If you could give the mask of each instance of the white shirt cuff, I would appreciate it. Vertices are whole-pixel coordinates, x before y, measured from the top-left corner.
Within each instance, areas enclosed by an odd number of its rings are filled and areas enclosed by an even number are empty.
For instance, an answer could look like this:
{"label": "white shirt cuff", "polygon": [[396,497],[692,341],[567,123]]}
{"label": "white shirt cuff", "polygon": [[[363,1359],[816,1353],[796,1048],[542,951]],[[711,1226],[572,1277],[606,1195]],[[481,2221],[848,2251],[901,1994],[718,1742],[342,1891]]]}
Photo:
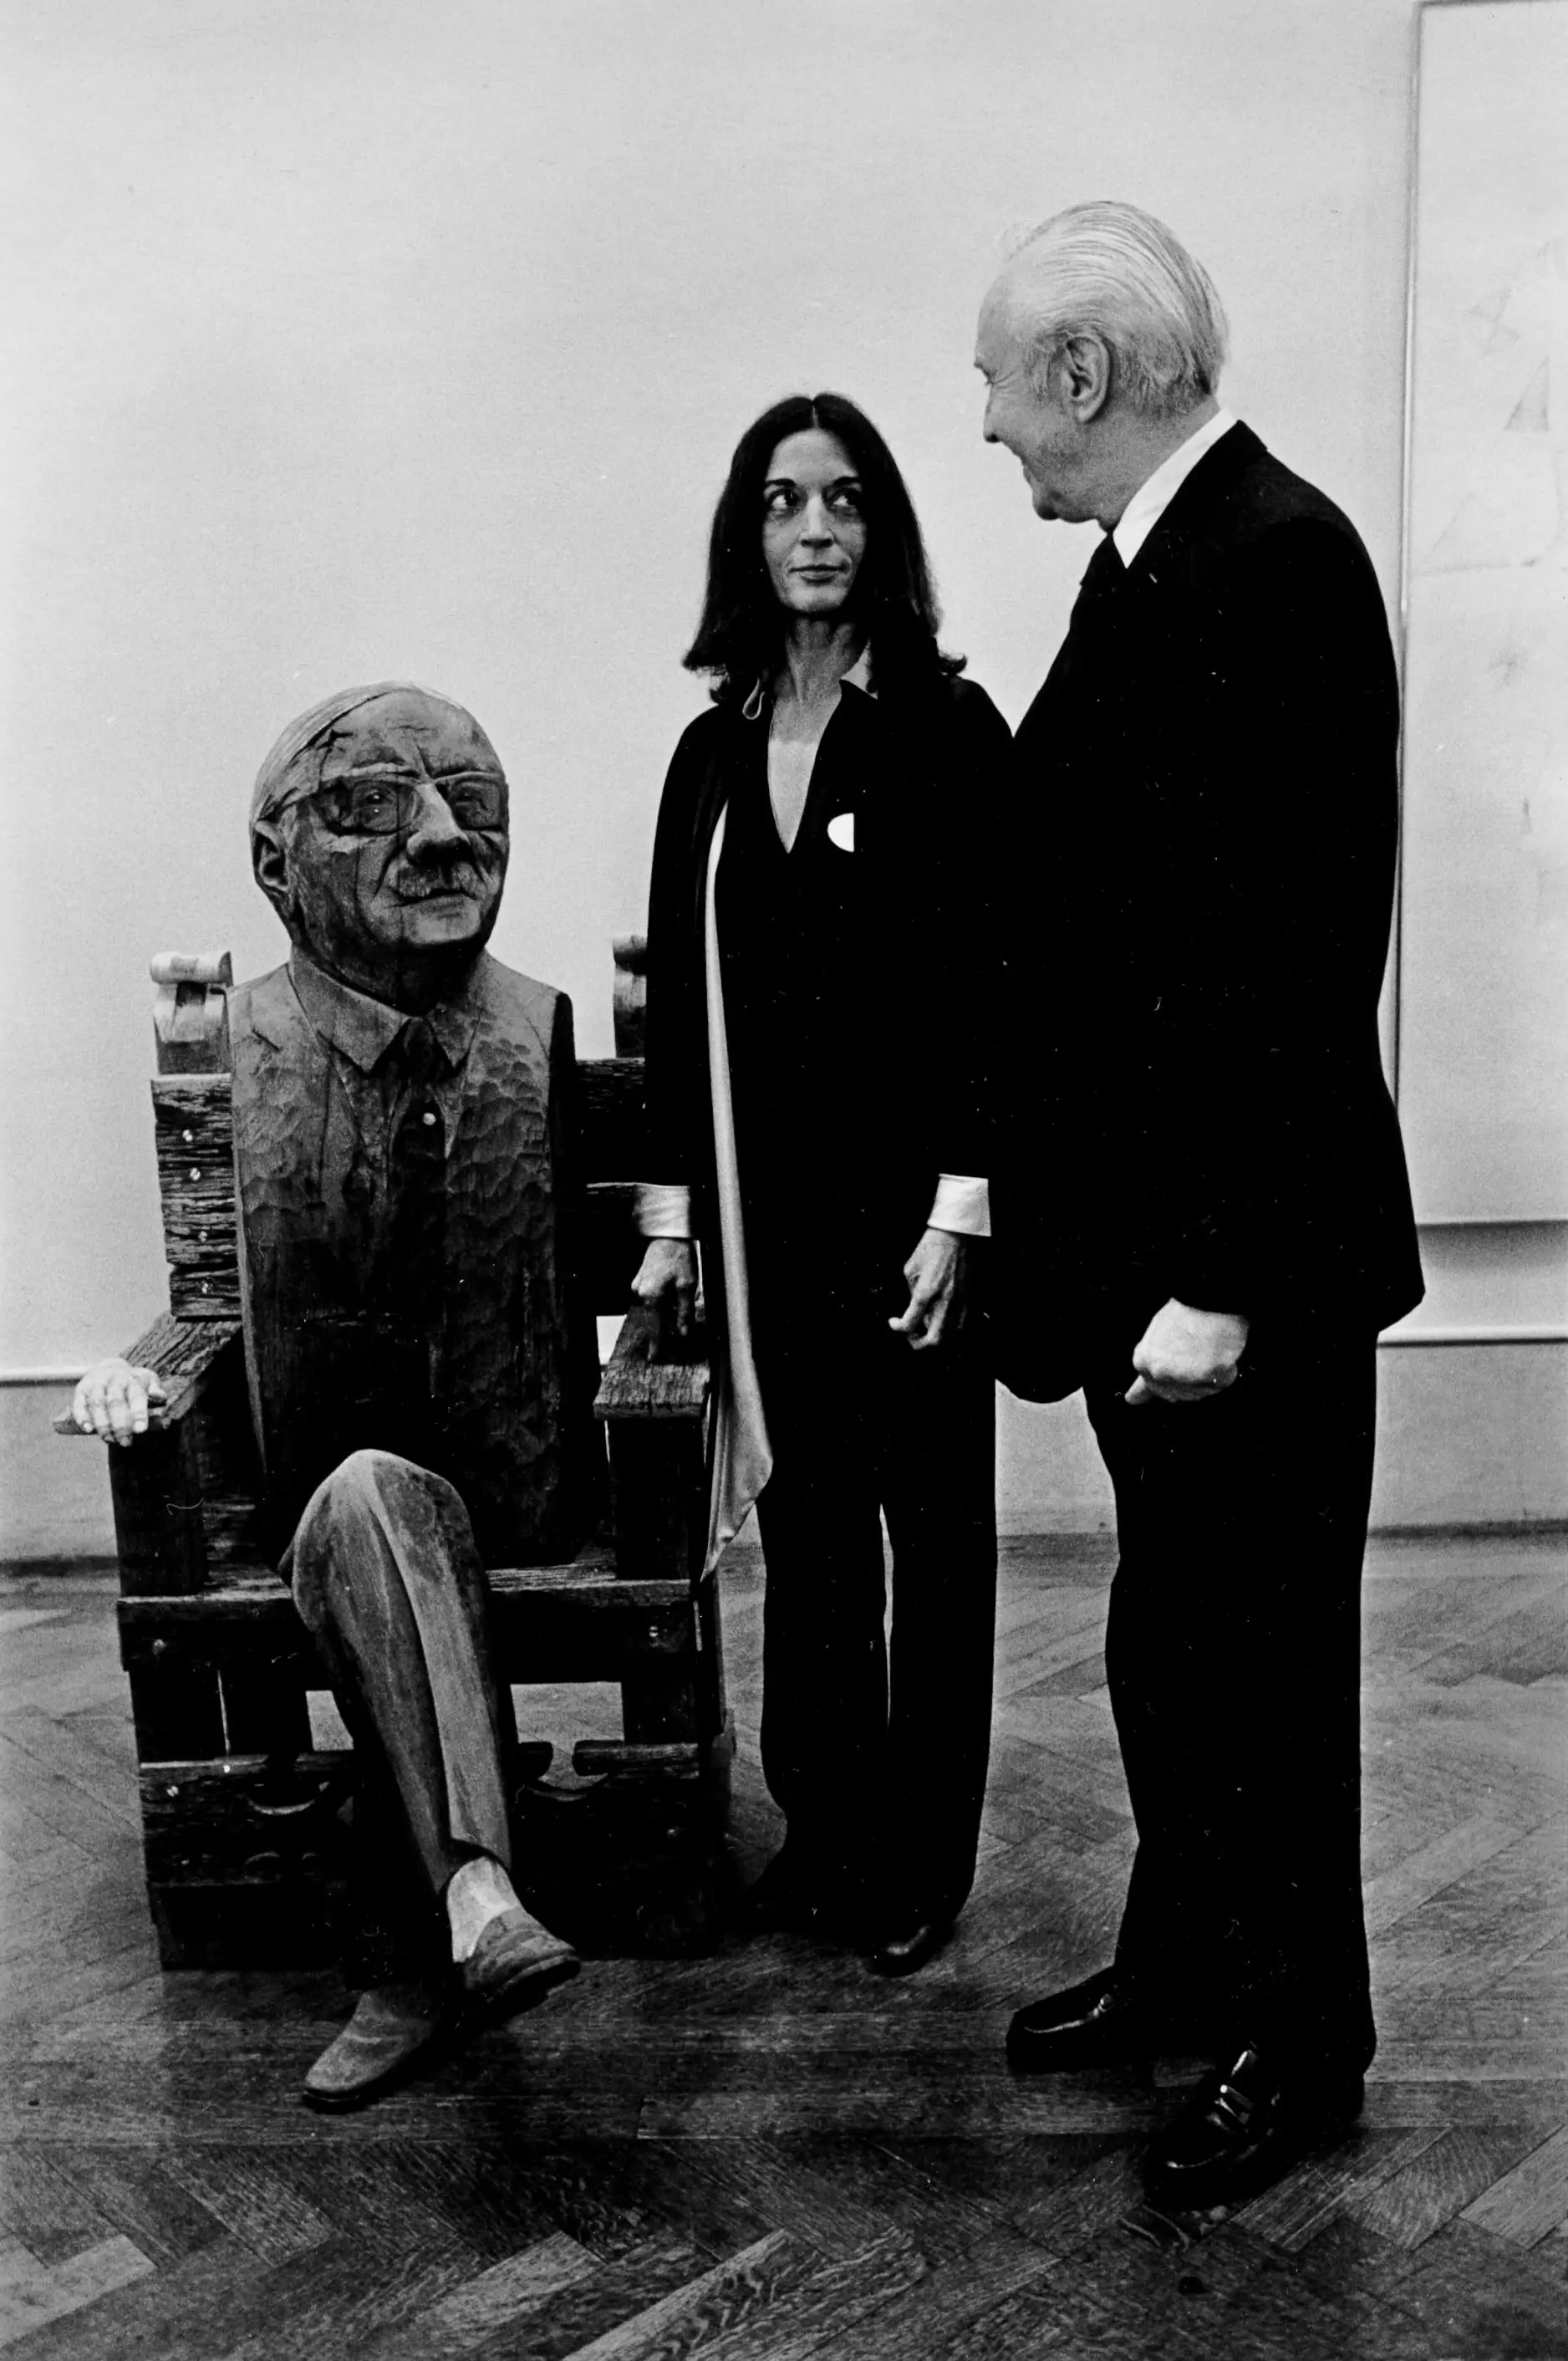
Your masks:
{"label": "white shirt cuff", "polygon": [[966,1235],[990,1237],[991,1224],[988,1180],[984,1178],[942,1174],[938,1174],[938,1183],[927,1226]]}
{"label": "white shirt cuff", "polygon": [[691,1239],[690,1189],[686,1184],[667,1185],[641,1182],[636,1185],[635,1219],[639,1232],[647,1238]]}

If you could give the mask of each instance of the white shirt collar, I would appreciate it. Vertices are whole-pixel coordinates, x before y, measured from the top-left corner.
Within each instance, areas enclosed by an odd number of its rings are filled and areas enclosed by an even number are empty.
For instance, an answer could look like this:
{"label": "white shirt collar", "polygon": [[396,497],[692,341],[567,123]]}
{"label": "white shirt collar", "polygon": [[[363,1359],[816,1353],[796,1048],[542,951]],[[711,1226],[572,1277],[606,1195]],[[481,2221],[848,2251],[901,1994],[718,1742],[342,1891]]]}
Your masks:
{"label": "white shirt collar", "polygon": [[[878,694],[872,684],[869,640],[855,662],[842,677],[843,681],[873,697]],[[760,677],[740,708],[742,718],[754,720],[761,718],[766,708],[763,680]]]}
{"label": "white shirt collar", "polygon": [[1136,555],[1189,475],[1212,448],[1237,423],[1235,415],[1222,406],[1212,418],[1192,434],[1159,466],[1134,495],[1111,535],[1125,567],[1130,567]]}

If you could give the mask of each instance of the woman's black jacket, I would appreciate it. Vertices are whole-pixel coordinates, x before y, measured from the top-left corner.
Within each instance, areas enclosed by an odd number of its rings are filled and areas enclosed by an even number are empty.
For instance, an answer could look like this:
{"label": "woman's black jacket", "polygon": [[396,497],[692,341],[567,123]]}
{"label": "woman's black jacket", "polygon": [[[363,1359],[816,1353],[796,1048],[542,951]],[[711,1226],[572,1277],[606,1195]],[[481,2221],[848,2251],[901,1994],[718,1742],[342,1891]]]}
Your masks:
{"label": "woman's black jacket", "polygon": [[[943,676],[918,689],[873,697],[846,682],[817,752],[813,798],[826,786],[833,812],[851,811],[869,963],[875,976],[874,1043],[865,1079],[892,1161],[928,1207],[939,1172],[988,1177],[992,1168],[995,1086],[990,1046],[998,1031],[1000,859],[1012,766],[1011,733],[986,693],[971,682]],[[657,827],[649,906],[646,1070],[650,1181],[691,1187],[694,1227],[707,1247],[705,1272],[712,1323],[718,1273],[704,949],[707,875],[714,832],[726,804],[744,787],[765,794],[769,708],[751,720],[729,701],[705,711],[682,735],[666,777]]]}

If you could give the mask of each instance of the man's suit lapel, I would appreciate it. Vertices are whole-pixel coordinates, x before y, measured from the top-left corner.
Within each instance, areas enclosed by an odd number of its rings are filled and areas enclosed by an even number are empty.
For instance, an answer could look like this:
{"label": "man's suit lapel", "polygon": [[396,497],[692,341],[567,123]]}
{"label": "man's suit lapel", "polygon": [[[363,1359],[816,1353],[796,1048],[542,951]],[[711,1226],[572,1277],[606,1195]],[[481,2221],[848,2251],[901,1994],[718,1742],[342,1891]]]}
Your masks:
{"label": "man's suit lapel", "polygon": [[1166,592],[1183,574],[1192,555],[1223,527],[1229,494],[1250,465],[1266,455],[1266,446],[1252,430],[1238,422],[1210,449],[1184,480],[1135,555],[1127,575],[1127,588],[1139,594]]}
{"label": "man's suit lapel", "polygon": [[1168,593],[1185,575],[1190,556],[1223,520],[1227,494],[1249,465],[1265,454],[1265,446],[1252,431],[1239,422],[1209,451],[1187,477],[1135,555],[1131,566],[1124,566],[1112,536],[1106,535],[1093,552],[1081,579],[1058,662],[1070,652],[1078,654],[1091,640],[1099,642],[1109,627],[1123,628],[1155,596]]}
{"label": "man's suit lapel", "polygon": [[1259,438],[1239,422],[1201,459],[1178,490],[1119,581],[1104,582],[1110,565],[1091,561],[1067,636],[1016,737],[1025,773],[1038,779],[1052,829],[1085,839],[1129,828],[1128,799],[1140,797],[1148,771],[1146,732],[1174,703],[1184,703],[1193,694],[1194,628],[1201,633],[1208,606],[1203,579],[1230,544],[1234,489],[1265,452]]}
{"label": "man's suit lapel", "polygon": [[1201,582],[1212,558],[1229,544],[1227,522],[1234,488],[1266,447],[1251,430],[1238,423],[1201,459],[1178,490],[1119,578],[1097,590],[1092,579],[1101,552],[1090,565],[1062,654],[1074,658],[1066,670],[1071,686],[1091,682],[1103,698],[1139,702],[1178,654],[1201,600]]}

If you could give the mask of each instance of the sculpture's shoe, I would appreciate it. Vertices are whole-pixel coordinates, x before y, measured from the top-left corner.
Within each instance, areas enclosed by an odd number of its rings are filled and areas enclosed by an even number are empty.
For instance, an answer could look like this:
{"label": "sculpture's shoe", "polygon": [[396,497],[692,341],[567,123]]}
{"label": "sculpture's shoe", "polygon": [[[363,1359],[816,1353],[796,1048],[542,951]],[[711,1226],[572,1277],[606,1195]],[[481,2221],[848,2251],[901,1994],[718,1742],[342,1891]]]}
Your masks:
{"label": "sculpture's shoe", "polygon": [[397,2087],[416,2070],[457,2048],[480,2029],[532,2006],[554,1986],[576,1975],[581,1964],[574,1949],[519,1907],[503,1912],[484,1927],[474,1953],[440,1985],[426,1982],[400,1982],[372,1988],[362,1994],[347,2025],[309,2070],[302,2095],[306,2103],[319,2110],[343,2112],[367,2103]]}
{"label": "sculpture's shoe", "polygon": [[577,1975],[581,1961],[573,1949],[520,1906],[502,1912],[485,1925],[474,1950],[459,1969],[465,2029],[473,2030],[484,2024],[494,2024],[537,2004],[555,1986]]}
{"label": "sculpture's shoe", "polygon": [[307,2075],[302,2094],[305,2103],[321,2111],[345,2111],[364,2104],[394,2088],[422,2062],[431,2059],[449,2036],[452,2015],[438,1988],[422,1982],[394,1983],[370,1989],[362,1993],[346,2026],[317,2059]]}

